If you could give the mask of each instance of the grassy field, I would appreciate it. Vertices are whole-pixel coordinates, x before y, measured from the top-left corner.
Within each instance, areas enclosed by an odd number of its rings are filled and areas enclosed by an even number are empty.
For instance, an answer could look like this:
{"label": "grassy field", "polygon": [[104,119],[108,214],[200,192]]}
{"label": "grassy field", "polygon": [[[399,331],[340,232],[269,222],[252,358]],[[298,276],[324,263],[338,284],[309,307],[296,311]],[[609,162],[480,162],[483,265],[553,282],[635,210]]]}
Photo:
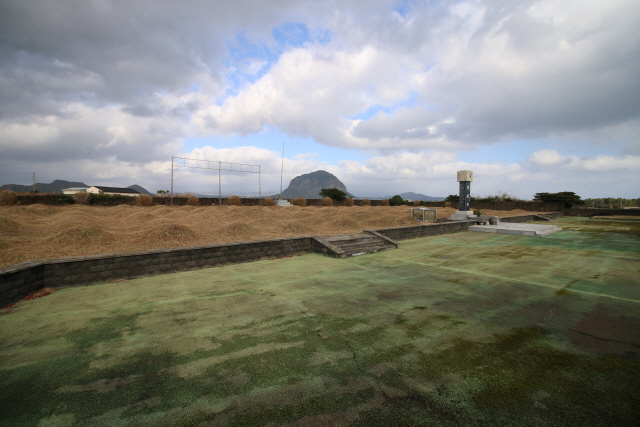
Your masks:
{"label": "grassy field", "polygon": [[542,238],[468,232],[403,241],[398,249],[353,258],[335,259],[315,254],[89,286],[66,288],[0,311],[0,426],[386,426],[633,426],[640,418],[640,246],[635,223],[616,224],[563,217],[555,223],[565,230]]}
{"label": "grassy field", "polygon": [[[226,206],[218,207],[166,206],[144,207],[123,205],[112,207],[98,207],[81,205],[61,206],[30,205],[24,206],[0,207],[0,267],[32,260],[136,251],[305,235],[316,235],[320,236],[359,233],[364,229],[403,226],[416,224],[409,217],[409,207],[244,207]],[[438,209],[439,217],[449,217],[456,210],[451,208]],[[528,212],[518,211],[492,213],[501,216],[515,215]]]}

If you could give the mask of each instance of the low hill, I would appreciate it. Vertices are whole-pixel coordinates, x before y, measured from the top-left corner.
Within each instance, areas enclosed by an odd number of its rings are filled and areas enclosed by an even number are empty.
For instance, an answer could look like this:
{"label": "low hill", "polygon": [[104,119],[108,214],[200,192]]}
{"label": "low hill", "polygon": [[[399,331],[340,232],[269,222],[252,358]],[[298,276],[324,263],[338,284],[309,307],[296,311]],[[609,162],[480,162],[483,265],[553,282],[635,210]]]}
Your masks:
{"label": "low hill", "polygon": [[[67,188],[84,187],[89,187],[92,185],[88,185],[82,182],[72,182],[64,180],[55,180],[50,183],[35,183],[36,191],[40,193],[62,193],[62,190]],[[0,186],[0,190],[10,190],[15,192],[30,193],[33,189],[32,185],[7,184]],[[143,194],[154,195],[141,186],[135,184],[128,187],[137,191]]]}
{"label": "low hill", "polygon": [[142,194],[145,194],[153,196],[157,196],[159,194],[154,194],[148,191],[143,187],[139,185],[135,184],[128,187],[129,188],[135,190]]}
{"label": "low hill", "polygon": [[[61,193],[63,189],[67,188],[80,187],[91,187],[85,183],[79,182],[71,182],[64,180],[55,180],[50,183],[36,183],[35,187],[37,192],[42,193]],[[32,191],[34,186],[28,185],[6,184],[7,185],[0,186],[0,190],[10,190],[15,192],[19,192],[28,193]]]}
{"label": "low hill", "polygon": [[[437,197],[429,196],[419,193],[410,192],[407,192],[398,194],[400,196],[405,200],[420,201],[441,201],[445,199],[444,197]],[[389,199],[393,197],[393,195],[392,196],[384,197],[388,199]]]}

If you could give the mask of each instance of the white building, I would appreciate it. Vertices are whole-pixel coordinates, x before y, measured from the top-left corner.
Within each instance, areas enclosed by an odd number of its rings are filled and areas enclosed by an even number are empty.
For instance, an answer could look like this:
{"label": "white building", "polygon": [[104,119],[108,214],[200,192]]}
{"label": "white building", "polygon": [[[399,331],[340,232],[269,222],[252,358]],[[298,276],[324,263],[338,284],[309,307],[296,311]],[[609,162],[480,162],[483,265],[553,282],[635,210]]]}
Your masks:
{"label": "white building", "polygon": [[86,193],[97,194],[118,195],[131,196],[136,197],[142,194],[137,191],[130,188],[107,187],[105,186],[93,186],[86,189]]}
{"label": "white building", "polygon": [[87,188],[88,187],[74,187],[72,188],[67,188],[62,190],[62,193],[65,194],[74,195],[72,194],[82,193],[86,192]]}

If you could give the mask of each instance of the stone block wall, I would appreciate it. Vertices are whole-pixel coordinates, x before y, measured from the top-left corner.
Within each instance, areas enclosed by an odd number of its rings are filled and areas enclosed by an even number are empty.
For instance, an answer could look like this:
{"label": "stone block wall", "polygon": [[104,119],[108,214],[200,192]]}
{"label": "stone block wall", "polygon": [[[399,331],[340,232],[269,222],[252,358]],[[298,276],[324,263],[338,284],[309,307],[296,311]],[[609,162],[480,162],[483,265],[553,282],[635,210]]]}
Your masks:
{"label": "stone block wall", "polygon": [[640,216],[640,209],[614,209],[592,208],[572,208],[570,209],[565,209],[565,215],[568,216],[582,217],[603,216],[612,216],[616,215],[623,216]]}
{"label": "stone block wall", "polygon": [[[395,241],[411,239],[422,237],[426,237],[445,234],[450,234],[468,230],[469,221],[453,221],[451,222],[445,222],[412,226],[397,227],[381,229],[376,229],[375,231]],[[366,232],[370,230],[365,230]]]}

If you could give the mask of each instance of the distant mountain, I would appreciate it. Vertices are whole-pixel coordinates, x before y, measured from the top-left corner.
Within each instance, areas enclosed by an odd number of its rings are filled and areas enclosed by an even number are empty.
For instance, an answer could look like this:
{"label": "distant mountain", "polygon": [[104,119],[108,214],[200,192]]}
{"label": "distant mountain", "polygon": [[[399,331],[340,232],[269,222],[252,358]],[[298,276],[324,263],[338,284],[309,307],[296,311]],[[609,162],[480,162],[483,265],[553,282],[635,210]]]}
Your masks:
{"label": "distant mountain", "polygon": [[135,190],[142,194],[145,194],[153,196],[157,196],[159,194],[153,194],[151,193],[141,186],[136,184],[129,186],[128,188]]}
{"label": "distant mountain", "polygon": [[[49,184],[43,183],[36,183],[36,191],[40,193],[62,193],[62,190],[68,188],[83,187],[87,188],[91,186],[81,182],[72,182],[64,180],[55,180]],[[8,184],[0,186],[0,190],[11,190],[15,192],[19,192],[28,193],[32,191],[33,187],[32,185],[27,185]],[[135,184],[128,187],[144,194],[154,195],[140,186]]]}
{"label": "distant mountain", "polygon": [[[322,189],[331,188],[336,188],[347,193],[348,196],[352,196],[347,190],[346,186],[334,175],[323,170],[319,170],[311,173],[301,175],[292,179],[287,189],[282,192],[283,199],[290,199],[300,197],[308,199],[321,199],[319,194]],[[275,195],[276,199],[280,195]]]}
{"label": "distant mountain", "polygon": [[[40,193],[61,193],[63,189],[67,188],[80,187],[90,187],[90,186],[81,182],[71,182],[64,180],[55,180],[49,184],[41,183],[36,183],[36,190]],[[15,192],[21,192],[28,193],[33,190],[33,185],[24,185],[8,184],[6,185],[0,186],[0,190],[11,190]]]}
{"label": "distant mountain", "polygon": [[[421,201],[441,201],[445,199],[444,197],[437,197],[429,196],[419,193],[409,192],[405,192],[407,193],[401,193],[397,195],[401,196],[404,200]],[[387,196],[383,198],[390,199],[394,196]]]}

